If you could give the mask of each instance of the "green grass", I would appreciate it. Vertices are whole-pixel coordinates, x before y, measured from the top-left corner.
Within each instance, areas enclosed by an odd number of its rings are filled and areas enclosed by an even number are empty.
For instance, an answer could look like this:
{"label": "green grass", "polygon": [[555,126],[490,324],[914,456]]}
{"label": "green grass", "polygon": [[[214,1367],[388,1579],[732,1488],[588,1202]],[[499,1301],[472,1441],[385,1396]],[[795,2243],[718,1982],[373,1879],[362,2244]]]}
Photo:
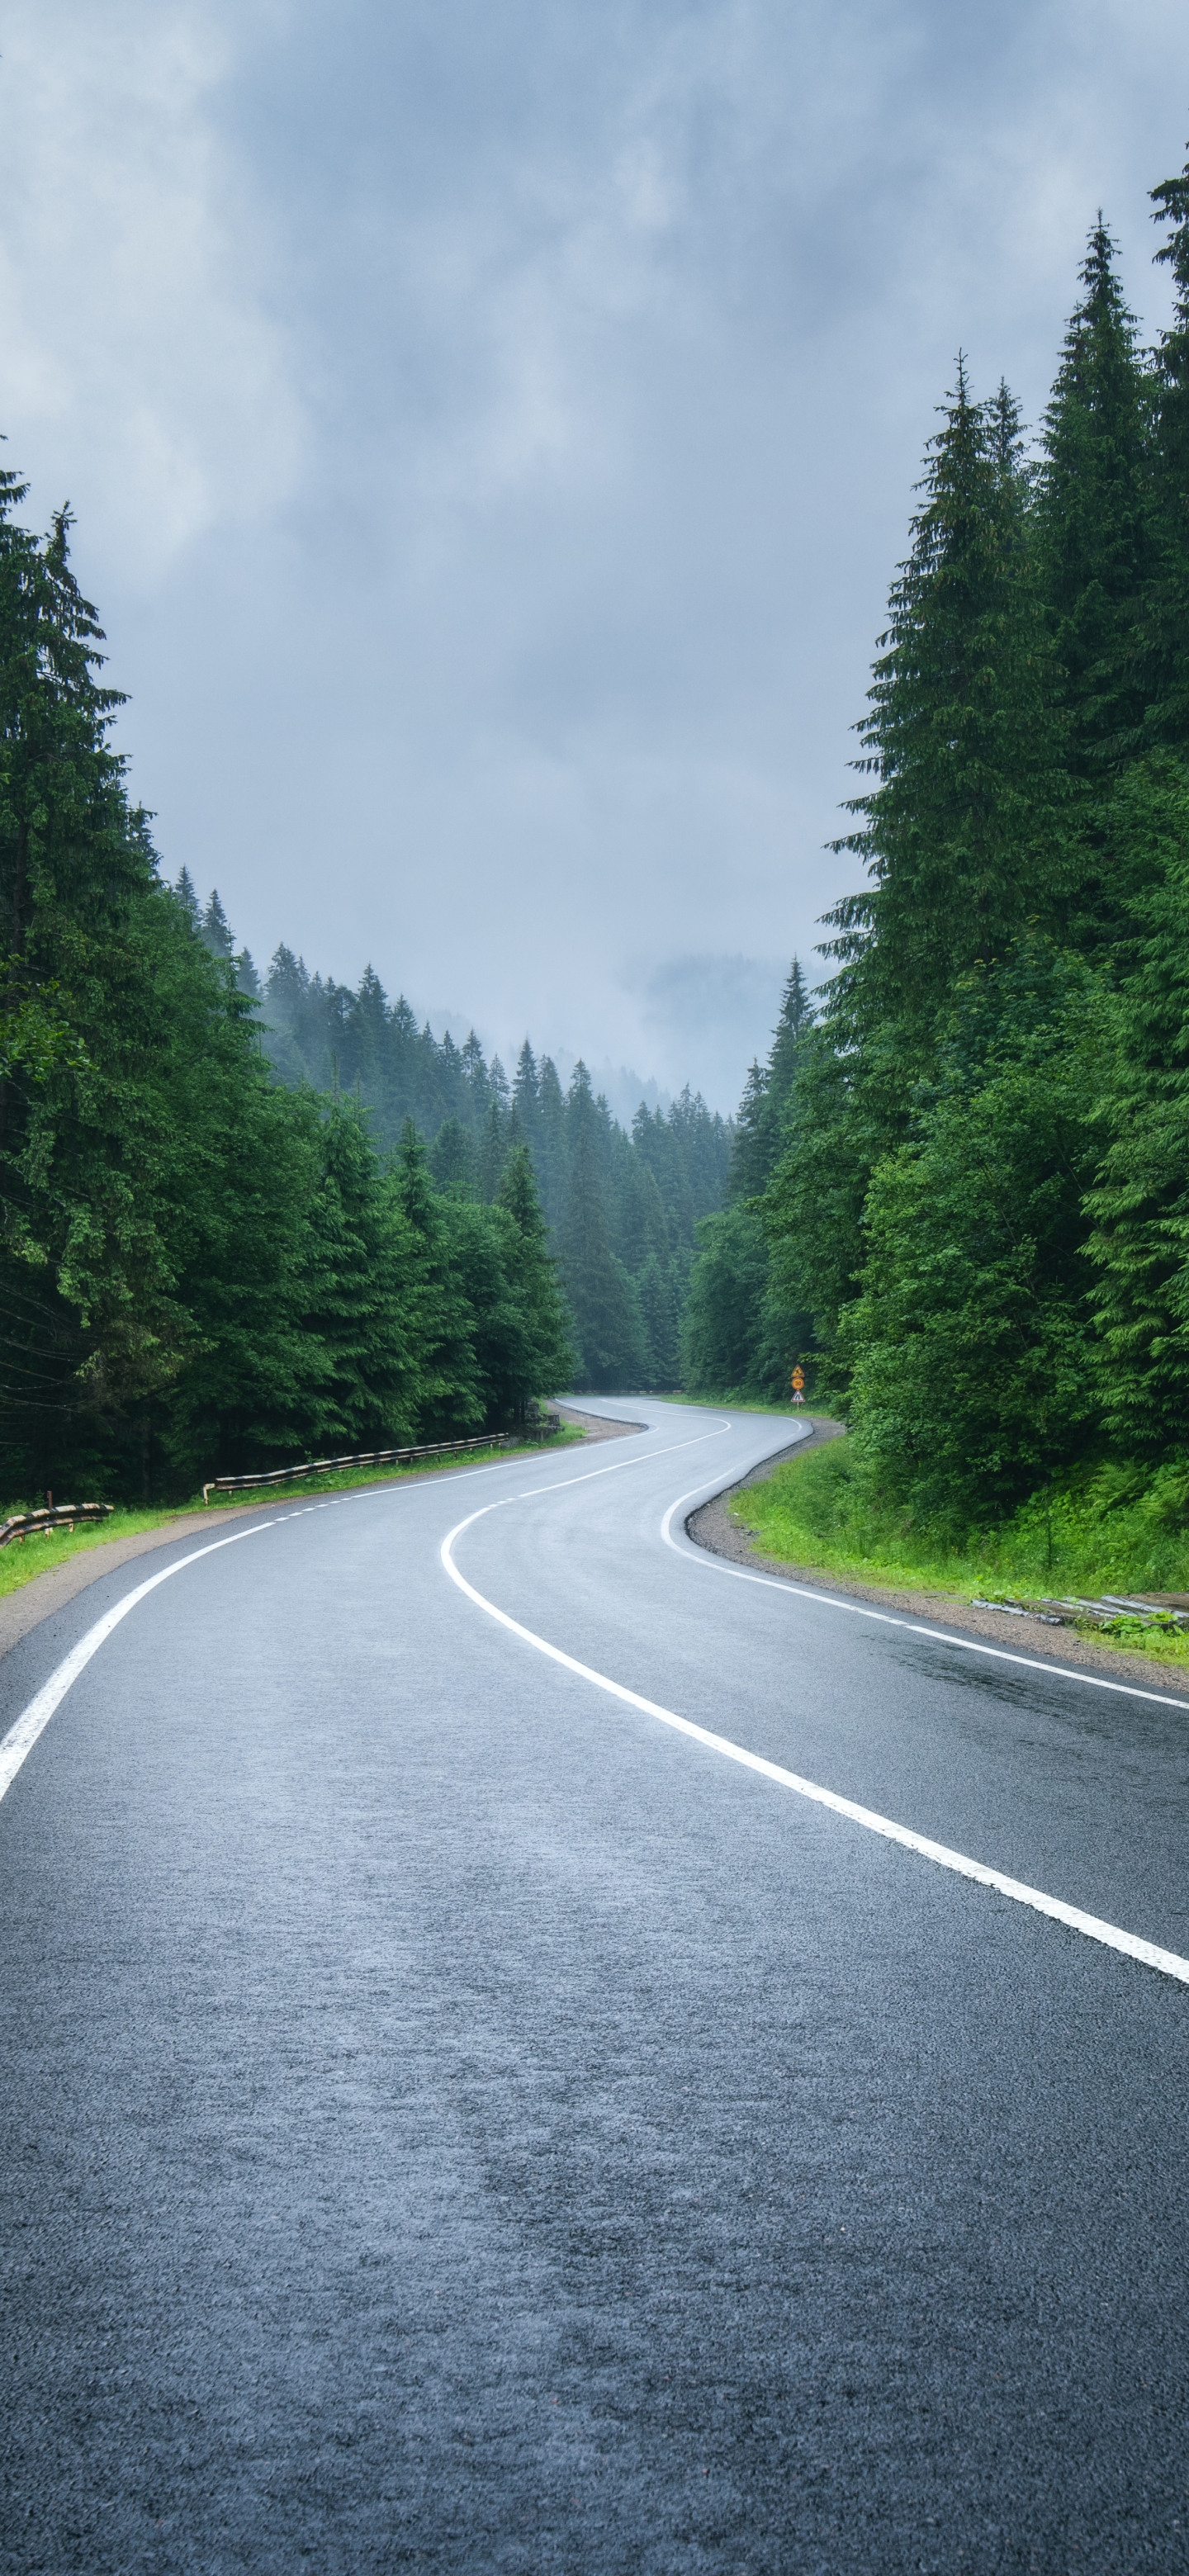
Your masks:
{"label": "green grass", "polygon": [[[118,1508],[103,1522],[77,1525],[73,1533],[48,1531],[11,1541],[0,1553],[0,1599],[71,1557],[124,1537],[159,1529],[167,1533],[170,1524],[204,1508],[200,1490],[191,1501],[166,1508]],[[400,1481],[437,1472],[452,1464],[465,1467],[541,1454],[542,1446],[551,1452],[584,1439],[579,1426],[563,1425],[559,1434],[547,1443],[528,1443],[516,1448],[479,1447],[454,1462],[430,1459],[398,1467],[348,1470],[294,1479],[282,1485],[212,1497],[204,1515],[213,1520],[220,1511],[285,1503],[287,1499]],[[29,1507],[16,1502],[0,1513],[0,1518]]]}
{"label": "green grass", "polygon": [[[999,1527],[947,1537],[916,1522],[902,1506],[881,1499],[846,1437],[796,1460],[733,1499],[731,1512],[772,1558],[818,1572],[898,1589],[922,1589],[967,1598],[1001,1591],[1021,1600],[1058,1596],[1140,1595],[1189,1592],[1189,1471],[1167,1468],[1152,1473],[1105,1465],[1027,1503]],[[1178,1664],[1189,1664],[1189,1636],[1135,1629],[1104,1641]]]}
{"label": "green grass", "polygon": [[[178,1515],[177,1510],[117,1510],[103,1522],[76,1526],[74,1532],[46,1531],[10,1541],[0,1553],[0,1599],[73,1556],[122,1537],[169,1525]],[[26,1507],[19,1504],[9,1507],[15,1511]]]}

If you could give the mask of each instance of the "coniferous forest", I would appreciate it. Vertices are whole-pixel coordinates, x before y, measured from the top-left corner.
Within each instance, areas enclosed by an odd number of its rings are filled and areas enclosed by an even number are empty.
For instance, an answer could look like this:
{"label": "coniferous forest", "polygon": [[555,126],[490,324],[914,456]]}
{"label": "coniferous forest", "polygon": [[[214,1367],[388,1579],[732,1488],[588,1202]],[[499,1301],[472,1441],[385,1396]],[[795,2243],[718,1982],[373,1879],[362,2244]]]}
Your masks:
{"label": "coniferous forest", "polygon": [[1009,389],[978,398],[960,361],[934,437],[873,673],[845,849],[865,861],[868,883],[827,917],[833,973],[814,1018],[795,979],[770,1066],[753,1070],[735,1141],[727,1209],[706,1224],[686,1321],[691,1381],[775,1390],[781,1337],[800,1326],[816,1389],[849,1419],[852,1454],[872,1496],[938,1528],[976,1527],[1077,1480],[1183,1526],[1189,1500],[1189,169],[1153,190],[1159,249],[1175,290],[1172,320],[1154,353],[1141,351],[1105,223],[1094,225],[1048,408],[1031,454]]}
{"label": "coniferous forest", "polygon": [[7,956],[0,1029],[2,1399],[0,1483],[6,1496],[167,1498],[216,1473],[512,1425],[564,1387],[675,1383],[678,1322],[697,1220],[721,1201],[731,1129],[685,1093],[667,1115],[642,1108],[626,1136],[578,1064],[567,1091],[526,1042],[512,1084],[472,1037],[462,1049],[417,1027],[405,1002],[390,1006],[370,969],[354,994],[307,972],[281,947],[262,992],[250,956],[237,953],[217,894],[201,910],[187,876],[168,886],[108,734],[120,697],[101,683],[100,629],[71,572],[66,513],[41,540],[20,523],[25,486],[0,475],[0,684],[4,695],[0,859]]}
{"label": "coniferous forest", "polygon": [[783,1398],[794,1359],[853,1427],[852,1452],[879,1498],[935,1525],[974,1527],[1082,1477],[1179,1525],[1189,1493],[1189,170],[1152,191],[1174,312],[1156,350],[1142,349],[1104,222],[1092,230],[1050,400],[1031,444],[1009,389],[977,393],[961,360],[932,438],[873,673],[842,852],[863,861],[866,883],[827,915],[829,980],[813,995],[794,961],[768,1061],[753,1065],[733,1124],[689,1096],[620,1128],[579,1063],[567,1088],[526,1041],[511,1079],[474,1039],[437,1038],[367,970],[356,990],[322,978],[281,945],[262,980],[217,898],[165,880],[108,731],[120,699],[101,683],[100,630],[71,573],[65,513],[43,540],[21,525],[22,484],[0,476],[0,667],[4,694],[2,863],[7,962],[0,1036],[4,1488],[165,1495],[219,1470],[509,1423],[565,1384]]}

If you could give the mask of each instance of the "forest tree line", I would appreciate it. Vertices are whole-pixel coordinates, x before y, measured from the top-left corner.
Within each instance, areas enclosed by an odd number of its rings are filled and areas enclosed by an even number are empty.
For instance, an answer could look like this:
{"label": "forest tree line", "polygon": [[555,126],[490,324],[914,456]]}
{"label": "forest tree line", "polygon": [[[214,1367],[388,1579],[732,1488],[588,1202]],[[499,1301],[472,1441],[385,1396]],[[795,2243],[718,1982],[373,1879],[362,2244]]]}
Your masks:
{"label": "forest tree line", "polygon": [[871,684],[845,849],[864,860],[868,882],[827,916],[834,971],[814,1018],[793,995],[777,1052],[744,1099],[728,1209],[708,1224],[690,1292],[702,1382],[723,1384],[730,1295],[713,1271],[734,1276],[749,1333],[729,1358],[732,1383],[775,1392],[771,1318],[800,1331],[818,1390],[850,1420],[860,1464],[881,1497],[938,1526],[984,1523],[1061,1480],[1088,1478],[1183,1521],[1189,1489],[1189,169],[1152,192],[1175,304],[1156,350],[1142,350],[1102,218],[1094,227],[1035,453],[1028,454],[1010,392],[976,400],[962,364],[932,441]]}
{"label": "forest tree line", "polygon": [[67,512],[43,539],[19,521],[27,487],[0,473],[0,894],[6,941],[0,1016],[0,1486],[5,1496],[157,1498],[191,1490],[199,1478],[323,1453],[461,1435],[523,1421],[537,1399],[577,1385],[670,1383],[676,1371],[676,1324],[698,1218],[721,1200],[731,1130],[685,1093],[666,1116],[642,1109],[628,1138],[578,1065],[567,1092],[526,1043],[512,1084],[479,1050],[417,1030],[405,1002],[390,1006],[370,969],[355,995],[318,979],[282,948],[262,991],[214,896],[202,912],[187,878],[167,886],[109,733],[121,697],[102,683],[101,630],[71,571]]}
{"label": "forest tree line", "polygon": [[493,1204],[510,1158],[519,1147],[527,1150],[569,1305],[576,1387],[674,1389],[682,1371],[680,1327],[699,1221],[722,1204],[731,1159],[732,1127],[686,1087],[667,1111],[640,1103],[629,1135],[614,1118],[580,1059],[565,1090],[550,1056],[538,1058],[526,1037],[510,1081],[497,1054],[488,1061],[473,1029],[460,1047],[447,1031],[439,1041],[401,995],[392,1003],[370,964],[355,989],[314,973],[282,943],[262,978],[249,951],[238,948],[217,889],[203,907],[185,870],[175,891],[197,934],[231,972],[259,1027],[261,1044],[277,1078],[288,1086],[355,1100],[380,1148],[395,1146],[410,1120],[428,1144],[428,1166],[436,1188],[452,1203]]}

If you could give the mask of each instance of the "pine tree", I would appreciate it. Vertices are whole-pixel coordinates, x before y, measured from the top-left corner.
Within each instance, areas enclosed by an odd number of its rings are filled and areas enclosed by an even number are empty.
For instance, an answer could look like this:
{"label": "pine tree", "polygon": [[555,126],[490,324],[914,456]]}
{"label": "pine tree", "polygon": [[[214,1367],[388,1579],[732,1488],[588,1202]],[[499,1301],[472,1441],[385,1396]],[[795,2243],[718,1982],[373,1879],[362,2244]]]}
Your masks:
{"label": "pine tree", "polygon": [[727,1185],[728,1199],[758,1197],[765,1189],[781,1152],[787,1111],[794,1084],[802,1042],[813,1021],[813,1011],[798,958],[794,955],[782,998],[781,1008],[767,1065],[762,1068],[755,1061],[749,1070],[735,1126]]}
{"label": "pine tree", "polygon": [[451,1256],[447,1205],[433,1191],[423,1144],[411,1120],[406,1122],[392,1181],[396,1202],[413,1232],[411,1275],[414,1304],[414,1337],[420,1376],[423,1423],[432,1433],[464,1432],[483,1423],[484,1405],[467,1304]]}
{"label": "pine tree", "polygon": [[679,1330],[679,1302],[671,1272],[658,1258],[655,1252],[650,1252],[638,1276],[638,1289],[647,1343],[647,1385],[652,1388],[670,1390],[678,1386],[680,1375]]}
{"label": "pine tree", "polygon": [[1114,269],[1114,245],[1099,214],[1081,272],[1082,293],[1067,330],[1058,376],[1045,415],[1043,459],[1037,494],[1037,543],[1042,587],[1052,622],[1059,700],[1069,719],[1067,757],[1076,772],[1095,781],[1129,754],[1138,737],[1144,711],[1134,638],[1138,606],[1150,568],[1149,391],[1137,350],[1135,321],[1125,305]]}
{"label": "pine tree", "polygon": [[922,504],[912,522],[913,548],[893,588],[885,647],[875,667],[861,763],[876,783],[850,806],[860,826],[837,845],[864,858],[875,882],[871,890],[845,899],[827,918],[835,934],[827,949],[844,963],[832,1005],[857,1030],[879,1019],[897,1023],[916,1047],[926,1044],[935,1013],[958,976],[978,959],[998,955],[1030,919],[1054,919],[1069,877],[1062,728],[1053,707],[1052,658],[1027,535],[1028,488],[1010,396],[989,406],[972,401],[961,360],[957,384],[927,455]]}
{"label": "pine tree", "polygon": [[550,1057],[544,1056],[539,1064],[539,1088],[540,1110],[539,1141],[534,1158],[546,1222],[556,1241],[564,1217],[567,1183],[567,1159],[565,1101],[556,1067]]}
{"label": "pine tree", "polygon": [[230,963],[234,954],[234,939],[217,890],[213,890],[201,923],[201,936],[213,955]]}
{"label": "pine tree", "polygon": [[509,1147],[510,1113],[494,1087],[480,1141],[479,1165],[481,1196],[490,1205],[496,1198]]}
{"label": "pine tree", "polygon": [[460,1200],[473,1200],[481,1195],[479,1159],[473,1140],[456,1117],[445,1120],[429,1148],[428,1160],[435,1184],[444,1196]]}
{"label": "pine tree", "polygon": [[511,1150],[499,1185],[498,1206],[513,1224],[517,1240],[514,1277],[523,1316],[526,1366],[517,1406],[522,1417],[531,1396],[557,1394],[570,1384],[574,1366],[571,1322],[559,1282],[558,1265],[549,1252],[547,1233],[528,1149],[519,1142]]}
{"label": "pine tree", "polygon": [[747,1073],[735,1125],[727,1187],[730,1200],[744,1200],[759,1194],[766,1184],[769,1166],[767,1147],[767,1104],[768,1082],[767,1068],[754,1058]]}
{"label": "pine tree", "polygon": [[195,886],[187,868],[183,866],[179,873],[174,890],[178,902],[190,926],[196,935],[200,935],[201,923],[201,911]]}
{"label": "pine tree", "polygon": [[513,1086],[513,1101],[519,1122],[520,1133],[531,1154],[536,1156],[540,1149],[541,1111],[539,1074],[532,1047],[526,1037],[519,1055]]}
{"label": "pine tree", "polygon": [[385,1185],[363,1116],[352,1102],[331,1107],[319,1133],[319,1176],[308,1210],[303,1247],[303,1274],[298,1292],[300,1325],[318,1344],[320,1366],[310,1427],[316,1441],[355,1448],[395,1445],[415,1439],[424,1393],[416,1348],[424,1316],[414,1288],[416,1254],[410,1221]]}
{"label": "pine tree", "polygon": [[[596,1137],[597,1125],[587,1079],[585,1090],[571,1088],[570,1110],[574,1113],[567,1204],[560,1246],[563,1273],[575,1321],[580,1373],[578,1382],[598,1389],[631,1386],[646,1372],[647,1362],[633,1306],[628,1276],[612,1251]],[[586,1068],[576,1068],[575,1084]]]}

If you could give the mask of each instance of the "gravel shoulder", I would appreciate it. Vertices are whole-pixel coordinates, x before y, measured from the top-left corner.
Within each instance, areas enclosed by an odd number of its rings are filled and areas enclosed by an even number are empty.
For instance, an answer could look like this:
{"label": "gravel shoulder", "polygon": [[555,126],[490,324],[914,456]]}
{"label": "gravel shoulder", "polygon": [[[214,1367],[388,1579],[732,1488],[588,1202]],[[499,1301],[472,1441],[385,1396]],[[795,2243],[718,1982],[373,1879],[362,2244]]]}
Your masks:
{"label": "gravel shoulder", "polygon": [[1154,1658],[1109,1647],[1070,1628],[1050,1628],[1039,1620],[974,1607],[967,1599],[938,1591],[867,1584],[813,1564],[795,1565],[770,1557],[755,1544],[755,1534],[730,1516],[730,1498],[769,1478],[786,1460],[841,1434],[840,1424],[815,1424],[813,1436],[782,1451],[740,1483],[729,1487],[691,1515],[686,1524],[689,1537],[708,1551],[775,1578],[910,1615],[1008,1647],[1019,1654],[1071,1668],[1089,1669],[1189,1702],[1189,1672],[1164,1666]]}

